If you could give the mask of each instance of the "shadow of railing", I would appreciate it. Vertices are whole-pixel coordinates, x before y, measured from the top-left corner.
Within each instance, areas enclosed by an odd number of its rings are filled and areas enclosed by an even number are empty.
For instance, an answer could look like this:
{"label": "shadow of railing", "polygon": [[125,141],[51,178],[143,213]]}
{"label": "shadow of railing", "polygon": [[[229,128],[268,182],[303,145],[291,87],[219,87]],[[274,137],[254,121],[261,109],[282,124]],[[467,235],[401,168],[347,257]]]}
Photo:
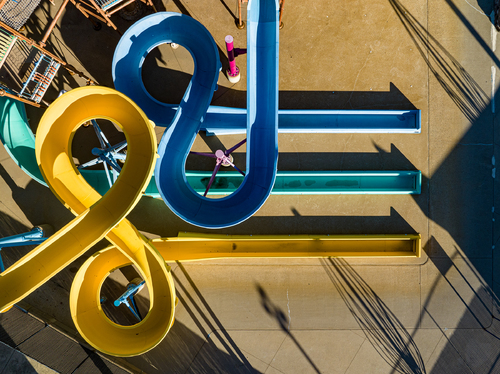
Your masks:
{"label": "shadow of railing", "polygon": [[[424,312],[430,315],[428,310],[429,302],[440,280],[444,280],[463,304],[465,308],[465,313],[461,320],[460,324],[462,328],[471,328],[471,327],[483,329],[495,339],[500,340],[500,335],[487,330],[491,325],[493,319],[500,320],[497,316],[500,314],[500,300],[491,287],[483,278],[481,271],[477,269],[479,265],[473,265],[472,261],[460,251],[458,247],[454,246],[455,250],[455,254],[451,255],[447,254],[435,238],[432,235],[428,242],[423,248],[431,261],[440,274],[429,289],[429,295],[423,303],[421,312],[423,317]],[[465,264],[463,271],[455,263],[456,259],[461,259]],[[464,293],[472,293],[474,296],[472,301],[467,301]],[[468,270],[472,273],[472,278],[464,273]],[[475,326],[470,325],[466,320],[473,321]],[[456,285],[461,283],[463,286],[459,290]],[[478,288],[472,282],[480,284]]]}
{"label": "shadow of railing", "polygon": [[467,119],[472,122],[483,112],[488,105],[489,99],[487,94],[483,91],[479,85],[463,67],[423,25],[397,0],[388,0],[419,51],[421,56],[428,66],[430,70],[448,95],[462,112]]}
{"label": "shadow of railing", "polygon": [[320,260],[321,264],[354,318],[378,354],[393,368],[393,372],[408,374],[420,374],[426,373],[424,362],[415,341],[395,315],[355,270],[344,260],[344,259],[331,258]]}
{"label": "shadow of railing", "polygon": [[[479,33],[470,21],[469,21],[452,0],[444,0],[447,4],[452,10],[474,38],[476,41],[483,49],[488,55],[496,66],[500,68],[500,60]],[[478,3],[484,10],[488,9],[483,3],[489,0],[479,0]],[[485,16],[488,16],[489,14],[485,12]],[[466,2],[470,5],[472,4],[468,1]],[[495,17],[493,17],[493,22],[495,22]],[[498,0],[490,0],[491,2]],[[477,7],[472,7],[475,8],[477,11]]]}
{"label": "shadow of railing", "polygon": [[[483,258],[478,260],[470,259],[455,245],[455,253],[446,252],[435,238],[431,237],[424,249],[432,263],[439,272],[439,276],[436,277],[428,289],[427,297],[422,302],[420,321],[426,319],[442,333],[442,338],[446,343],[439,353],[431,372],[440,374],[444,372],[456,373],[460,372],[497,373],[499,369],[500,351],[500,320],[498,316],[500,309],[500,301],[485,277],[491,276],[491,264]],[[452,333],[446,332],[450,326],[447,316],[443,316],[440,305],[432,305],[430,302],[438,287],[443,287],[443,284],[451,289],[451,294],[455,294],[464,311],[459,320],[454,326]],[[463,262],[465,266],[457,266],[457,261]],[[455,301],[454,308],[458,305]]]}
{"label": "shadow of railing", "polygon": [[[176,273],[172,272],[178,291],[176,294],[181,304],[206,338],[206,344],[209,344],[208,349],[199,351],[196,358],[197,362],[196,368],[205,367],[209,373],[212,370],[220,370],[233,367],[233,370],[254,373],[259,373],[252,366],[236,343],[229,334],[198,288],[182,263],[177,261],[178,268],[189,285],[186,285]],[[216,346],[211,335],[215,337],[224,348],[227,354],[222,356],[213,352],[221,352]],[[188,291],[189,286],[195,294],[193,295]],[[202,321],[199,320],[196,314],[201,316]],[[200,301],[199,304],[196,299]],[[203,326],[204,324],[208,329]]]}

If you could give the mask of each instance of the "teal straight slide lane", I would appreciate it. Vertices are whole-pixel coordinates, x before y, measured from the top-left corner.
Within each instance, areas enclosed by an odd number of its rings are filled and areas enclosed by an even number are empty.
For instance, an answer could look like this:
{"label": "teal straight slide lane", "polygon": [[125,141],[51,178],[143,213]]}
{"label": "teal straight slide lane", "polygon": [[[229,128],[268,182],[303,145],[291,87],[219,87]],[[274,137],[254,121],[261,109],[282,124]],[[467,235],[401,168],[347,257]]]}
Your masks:
{"label": "teal straight slide lane", "polygon": [[[271,193],[277,195],[310,195],[351,194],[421,194],[421,171],[415,171],[298,171],[278,171],[273,189]],[[242,183],[243,177],[240,173],[231,171],[218,173],[207,195],[221,195],[233,193]],[[205,192],[212,173],[199,171],[186,171],[188,181],[193,189],[201,194]]]}
{"label": "teal straight slide lane", "polygon": [[[113,76],[116,88],[131,97],[153,121],[157,122],[162,115],[163,104],[149,100],[147,104],[143,103],[146,99],[139,96],[147,94],[142,83],[140,71],[146,54],[159,44],[174,42],[184,46],[191,54],[195,63],[194,74],[172,121],[163,135],[158,148],[159,158],[154,172],[159,192],[166,204],[182,219],[197,226],[209,228],[221,228],[236,225],[253,215],[264,203],[270,194],[275,180],[278,154],[277,141],[278,121],[278,4],[276,0],[251,0],[248,6],[247,39],[247,67],[253,73],[248,75],[247,110],[247,156],[246,175],[240,187],[230,196],[215,200],[200,196],[188,183],[185,170],[186,159],[197,134],[201,127],[217,83],[220,66],[217,46],[207,29],[197,21],[187,16],[174,13],[156,13],[137,22],[123,35],[115,51],[113,66]],[[128,93],[138,87],[142,87],[141,93]]]}

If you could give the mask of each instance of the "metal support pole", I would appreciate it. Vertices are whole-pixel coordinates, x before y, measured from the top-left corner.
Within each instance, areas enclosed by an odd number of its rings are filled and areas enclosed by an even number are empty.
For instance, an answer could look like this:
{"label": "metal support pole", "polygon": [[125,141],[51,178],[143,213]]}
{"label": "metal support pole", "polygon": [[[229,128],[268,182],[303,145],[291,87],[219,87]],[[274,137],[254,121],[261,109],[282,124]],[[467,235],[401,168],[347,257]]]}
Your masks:
{"label": "metal support pole", "polygon": [[70,0],[64,0],[64,1],[54,18],[51,23],[42,40],[39,44],[41,45],[39,46],[45,47],[47,41],[50,35],[58,20],[62,14],[69,1]]}
{"label": "metal support pole", "polygon": [[43,227],[35,227],[29,232],[7,237],[0,238],[0,272],[5,271],[5,267],[1,255],[1,250],[5,247],[13,247],[29,245],[37,245],[42,243],[46,240],[48,236]]}
{"label": "metal support pole", "polygon": [[128,307],[134,316],[141,322],[142,318],[135,302],[134,297],[144,286],[145,282],[138,278],[133,280],[132,282],[128,284],[127,289],[118,299],[113,302],[114,306],[117,307],[123,304]]}
{"label": "metal support pole", "polygon": [[243,29],[245,27],[245,23],[242,21],[241,12],[241,8],[242,0],[238,0],[238,23],[237,21],[236,25],[238,29]]}

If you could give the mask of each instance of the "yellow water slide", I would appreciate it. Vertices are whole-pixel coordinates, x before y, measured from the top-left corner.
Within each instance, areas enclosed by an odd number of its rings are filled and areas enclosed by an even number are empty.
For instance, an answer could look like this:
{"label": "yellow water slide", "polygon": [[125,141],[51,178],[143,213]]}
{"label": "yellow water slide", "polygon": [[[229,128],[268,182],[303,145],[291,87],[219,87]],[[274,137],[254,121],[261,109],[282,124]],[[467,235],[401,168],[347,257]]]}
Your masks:
{"label": "yellow water slide", "polygon": [[[59,98],[47,109],[39,125],[36,138],[36,157],[44,179],[61,202],[75,214],[75,219],[0,275],[0,310],[4,311],[33,291],[80,256],[105,236],[111,246],[91,256],[77,272],[70,294],[71,314],[77,329],[87,342],[100,351],[114,356],[130,356],[142,354],[156,346],[168,332],[174,321],[175,291],[170,269],[165,261],[183,261],[243,257],[341,257],[378,256],[419,257],[421,245],[419,235],[275,236],[233,236],[185,233],[176,238],[166,238],[147,241],[125,217],[140,199],[151,177],[156,159],[156,139],[153,124],[136,104],[124,95],[112,89],[101,87],[85,87],[70,91]],[[117,181],[104,196],[99,195],[85,180],[72,162],[71,143],[76,130],[84,123],[95,118],[109,119],[124,131],[128,144],[127,159]],[[134,263],[149,288],[150,310],[141,322],[132,326],[119,326],[105,316],[100,303],[100,290],[105,279],[112,271]]]}
{"label": "yellow water slide", "polygon": [[191,261],[227,258],[308,258],[341,257],[421,257],[421,234],[411,234],[387,235],[383,234],[367,235],[234,235],[183,233],[179,233],[179,237],[154,239],[152,243],[158,250],[167,262],[178,261]]}
{"label": "yellow water slide", "polygon": [[[124,95],[114,90],[102,87],[86,87],[73,90],[63,95],[52,104],[41,119],[36,138],[36,157],[44,178],[54,193],[77,217],[62,229],[0,275],[0,308],[5,309],[23,298],[84,253],[105,236],[113,246],[91,257],[78,272],[72,287],[70,298],[71,313],[77,328],[84,338],[98,350],[114,355],[125,356],[141,354],[158,344],[166,334],[173,322],[175,294],[172,278],[168,267],[161,256],[134,227],[125,217],[140,199],[151,177],[156,157],[156,140],[153,125],[138,106]],[[71,141],[76,131],[84,122],[96,118],[108,119],[123,129],[128,143],[128,158],[117,181],[103,197],[90,187],[77,170],[72,160]],[[146,318],[140,323],[133,326],[120,326],[113,323],[105,316],[100,305],[100,288],[108,274],[118,268],[132,263],[136,265],[149,288],[151,309]]]}

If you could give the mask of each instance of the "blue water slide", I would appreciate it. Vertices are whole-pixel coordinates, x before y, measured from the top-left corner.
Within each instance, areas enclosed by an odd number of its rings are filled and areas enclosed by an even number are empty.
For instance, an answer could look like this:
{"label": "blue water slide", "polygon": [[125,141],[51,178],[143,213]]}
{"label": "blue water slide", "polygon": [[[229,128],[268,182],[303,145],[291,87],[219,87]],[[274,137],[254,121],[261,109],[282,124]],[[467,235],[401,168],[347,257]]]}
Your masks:
{"label": "blue water slide", "polygon": [[278,5],[276,0],[253,0],[249,3],[247,24],[248,40],[247,53],[249,74],[247,88],[247,156],[246,175],[240,187],[231,195],[221,199],[210,199],[199,195],[188,183],[185,170],[186,159],[197,134],[201,127],[217,83],[220,66],[217,45],[205,27],[190,17],[175,13],[156,13],[139,21],[123,35],[115,51],[113,66],[113,76],[116,88],[130,96],[156,124],[162,124],[171,107],[152,98],[144,88],[141,77],[141,69],[146,55],[159,44],[175,42],[185,47],[192,55],[195,65],[194,74],[180,104],[159,145],[158,152],[160,157],[155,169],[155,177],[159,192],[165,202],[178,216],[195,225],[208,228],[221,228],[235,225],[247,219],[261,207],[269,196],[275,180],[278,154],[277,143],[278,117]]}
{"label": "blue water slide", "polygon": [[[296,172],[278,171],[272,194],[366,194],[419,194],[421,190],[421,171],[304,171]],[[46,186],[38,166],[35,155],[35,138],[30,128],[23,103],[7,97],[0,97],[0,139],[14,162],[33,179]],[[232,194],[241,184],[244,178],[237,172],[220,171],[217,175],[207,195],[219,195]],[[80,171],[89,184],[103,196],[109,189],[109,183],[104,171],[84,169]],[[186,175],[189,183],[197,193],[203,194],[211,177],[212,171],[187,171]],[[153,177],[147,187],[145,194],[156,198],[161,197]]]}
{"label": "blue water slide", "polygon": [[[178,106],[163,103],[153,98],[147,91],[142,80],[142,66],[148,53],[159,45],[175,41],[189,49],[194,59],[195,67],[198,71],[198,82],[192,79],[183,99],[183,103],[187,101],[194,85],[205,84],[211,85],[214,77],[217,77],[221,67],[218,54],[214,57],[213,47],[217,51],[213,39],[206,28],[190,17],[178,13],[164,12],[159,12],[143,18],[126,31],[120,40],[114,52],[112,70],[113,81],[116,89],[130,97],[147,115],[156,125],[167,127],[178,113]],[[196,112],[205,112],[206,108],[196,108]],[[203,99],[210,101],[212,93]],[[205,41],[207,45],[202,45],[199,39]],[[193,93],[197,91],[195,87]],[[207,56],[202,55],[206,52]]]}
{"label": "blue water slide", "polygon": [[[164,103],[157,100],[148,93],[144,85],[141,72],[143,63],[147,53],[160,44],[171,41],[174,30],[177,26],[183,30],[184,15],[175,22],[170,22],[161,29],[156,25],[164,17],[156,16],[151,16],[143,19],[131,27],[120,41],[115,51],[113,61],[113,77],[115,88],[133,99],[158,126],[168,127],[177,113],[178,105]],[[421,132],[421,121],[420,110],[293,110],[279,109],[278,114],[278,132],[283,133],[401,133],[416,134]],[[200,128],[208,134],[222,135],[233,134],[245,134],[247,130],[247,109],[216,106],[209,106]],[[154,44],[148,43],[148,34],[145,30],[152,26],[156,32],[161,30],[162,34],[159,40],[164,40]],[[248,76],[253,73],[248,69]]]}

